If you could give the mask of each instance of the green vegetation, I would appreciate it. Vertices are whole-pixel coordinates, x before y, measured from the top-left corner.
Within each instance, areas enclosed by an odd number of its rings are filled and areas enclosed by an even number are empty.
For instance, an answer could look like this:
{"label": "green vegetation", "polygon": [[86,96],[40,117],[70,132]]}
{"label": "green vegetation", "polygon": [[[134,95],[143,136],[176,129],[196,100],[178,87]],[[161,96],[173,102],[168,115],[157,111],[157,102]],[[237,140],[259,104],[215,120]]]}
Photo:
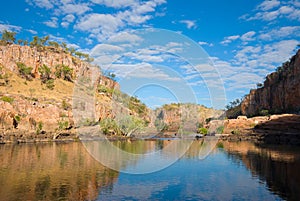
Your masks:
{"label": "green vegetation", "polygon": [[216,130],[217,134],[222,134],[224,130],[224,126],[219,126]]}
{"label": "green vegetation", "polygon": [[104,135],[111,134],[118,135],[131,136],[136,132],[140,132],[145,128],[146,124],[146,122],[142,119],[141,118],[129,115],[125,115],[121,117],[119,117],[116,119],[106,118],[101,120],[99,124],[100,124],[100,128]]}
{"label": "green vegetation", "polygon": [[63,65],[58,65],[56,66],[56,70],[55,74],[57,78],[62,78],[64,80],[72,82],[73,80],[73,69],[68,66],[61,64]]}
{"label": "green vegetation", "polygon": [[110,134],[117,135],[121,135],[121,132],[118,125],[117,126],[117,122],[114,119],[110,118],[107,118],[103,119],[99,122],[101,131],[106,135]]}
{"label": "green vegetation", "polygon": [[142,131],[146,125],[144,120],[143,120],[140,118],[133,116],[129,115],[125,115],[122,117],[117,119],[117,122],[121,131],[123,135],[127,136],[131,136],[133,133]]}
{"label": "green vegetation", "polygon": [[12,32],[5,30],[2,32],[1,43],[1,45],[6,45],[8,43],[15,43],[16,39],[15,37],[16,33],[17,32]]}
{"label": "green vegetation", "polygon": [[238,135],[240,134],[240,130],[233,130],[232,129],[231,134]]}
{"label": "green vegetation", "polygon": [[203,127],[200,128],[199,127],[197,132],[204,135],[204,136],[208,134],[208,129]]}
{"label": "green vegetation", "polygon": [[43,122],[41,121],[39,121],[36,127],[36,134],[40,134],[43,128]]}
{"label": "green vegetation", "polygon": [[20,76],[26,79],[27,80],[32,80],[33,77],[31,72],[33,68],[31,67],[27,67],[24,63],[20,62],[15,63],[17,64],[18,69]]}
{"label": "green vegetation", "polygon": [[260,111],[259,110],[259,115],[263,116],[267,116],[270,115],[269,110],[264,109]]}
{"label": "green vegetation", "polygon": [[72,108],[71,104],[67,102],[64,100],[62,102],[62,108],[65,110],[70,110]]}
{"label": "green vegetation", "polygon": [[68,120],[64,120],[63,118],[59,120],[58,123],[58,130],[66,130],[69,126],[69,121]]}
{"label": "green vegetation", "polygon": [[216,146],[218,148],[224,149],[222,148],[224,148],[224,144],[222,142],[218,142]]}
{"label": "green vegetation", "polygon": [[40,66],[38,70],[40,74],[40,78],[42,82],[42,83],[46,83],[46,81],[48,81],[50,79],[51,71],[49,67],[47,65],[43,64],[44,65]]}
{"label": "green vegetation", "polygon": [[12,104],[14,100],[14,98],[6,96],[2,96],[0,100],[5,101],[3,102],[7,102],[11,104]]}
{"label": "green vegetation", "polygon": [[45,84],[48,89],[53,90],[55,86],[54,81],[53,79],[49,79],[51,80],[47,80]]}
{"label": "green vegetation", "polygon": [[18,123],[21,121],[21,117],[19,115],[15,115],[14,118]]}

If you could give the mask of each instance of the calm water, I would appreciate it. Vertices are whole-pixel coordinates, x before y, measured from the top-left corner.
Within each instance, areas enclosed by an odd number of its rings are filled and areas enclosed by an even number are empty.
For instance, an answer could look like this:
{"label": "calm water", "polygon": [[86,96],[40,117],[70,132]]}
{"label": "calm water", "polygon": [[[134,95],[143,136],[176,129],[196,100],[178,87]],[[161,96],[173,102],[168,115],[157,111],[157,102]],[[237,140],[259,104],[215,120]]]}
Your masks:
{"label": "calm water", "polygon": [[[120,148],[128,153],[133,153],[138,156],[132,160],[122,161],[119,157],[108,152],[104,145],[94,144],[69,143],[65,144],[38,144],[0,145],[0,200],[8,201],[13,200],[300,200],[300,148],[276,146],[268,147],[259,147],[249,143],[231,143],[225,142],[219,145],[204,160],[199,154],[204,145],[202,141],[194,141],[184,155],[172,165],[164,169],[152,173],[136,175],[125,173],[138,167],[146,167],[151,166],[146,160],[145,154],[154,152],[162,156],[166,153],[158,152],[171,144],[167,139],[163,141],[158,140],[154,141],[132,141],[114,142],[113,145]],[[109,158],[116,157],[120,162],[114,162],[120,171],[113,170],[102,165],[87,152],[86,147],[91,146],[101,152],[102,156]],[[159,166],[160,160],[151,158],[153,164]],[[178,143],[173,151],[178,151]]]}

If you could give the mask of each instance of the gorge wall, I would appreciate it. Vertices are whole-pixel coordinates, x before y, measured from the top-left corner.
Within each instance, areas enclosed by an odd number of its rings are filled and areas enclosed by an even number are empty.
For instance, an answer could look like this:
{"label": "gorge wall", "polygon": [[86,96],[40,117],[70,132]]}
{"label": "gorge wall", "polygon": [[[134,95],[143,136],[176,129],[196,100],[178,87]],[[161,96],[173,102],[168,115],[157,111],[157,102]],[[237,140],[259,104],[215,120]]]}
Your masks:
{"label": "gorge wall", "polygon": [[243,115],[250,116],[254,116],[262,114],[262,111],[266,111],[266,109],[268,113],[300,113],[300,50],[298,50],[296,54],[290,60],[290,61],[285,63],[274,72],[268,75],[267,76],[264,82],[263,87],[256,89],[251,90],[250,92],[241,103],[241,111]]}
{"label": "gorge wall", "polygon": [[[10,45],[0,46],[0,141],[9,141],[35,139],[51,139],[66,136],[76,136],[72,108],[74,88],[77,77],[84,77],[88,78],[94,75],[95,99],[95,119],[85,123],[88,124],[101,119],[113,116],[111,93],[100,93],[99,85],[107,91],[121,90],[119,84],[113,80],[101,74],[99,70],[93,72],[94,66],[72,55],[61,48],[56,48],[49,46],[45,46],[41,48],[8,44]],[[41,80],[41,72],[38,70],[44,65],[50,68],[50,75],[48,79],[53,80],[53,89],[48,88]],[[58,65],[63,65],[72,70],[72,80],[66,80],[57,77],[56,73]],[[18,64],[19,62],[32,69],[30,73],[33,79],[28,80],[20,75]],[[131,111],[116,103],[125,114]]]}

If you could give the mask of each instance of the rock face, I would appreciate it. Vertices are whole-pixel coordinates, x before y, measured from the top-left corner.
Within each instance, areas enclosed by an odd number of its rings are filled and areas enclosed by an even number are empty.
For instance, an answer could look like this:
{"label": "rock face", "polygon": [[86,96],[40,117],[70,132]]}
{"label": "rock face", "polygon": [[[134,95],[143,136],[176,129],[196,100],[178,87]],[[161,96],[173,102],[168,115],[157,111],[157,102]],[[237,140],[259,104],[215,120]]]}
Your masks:
{"label": "rock face", "polygon": [[249,95],[247,95],[241,105],[242,114],[249,116],[254,116],[259,114],[263,110],[267,110],[271,113],[299,113],[300,109],[300,50],[298,50],[297,54],[291,58],[290,62],[284,63],[282,67],[278,68],[277,71],[272,73],[267,76],[263,87],[253,90],[251,90]]}
{"label": "rock face", "polygon": [[[99,69],[94,68],[91,64],[85,62],[58,48],[57,49],[47,46],[42,49],[32,48],[28,46],[13,45],[0,46],[0,138],[0,142],[16,141],[17,140],[21,141],[58,139],[64,136],[69,136],[71,140],[76,136],[73,112],[72,109],[72,101],[74,94],[73,90],[77,82],[76,78],[82,78],[93,79],[94,86],[96,90],[96,94],[93,101],[95,102],[95,121],[114,116],[112,108],[113,107],[112,98],[108,93],[101,94],[97,93],[97,87],[100,85],[112,91],[121,89],[118,83],[105,76],[100,73]],[[43,65],[47,65],[51,71],[51,79],[55,80],[55,88],[51,90],[41,83],[39,69]],[[73,81],[69,82],[55,77],[56,65],[64,65],[73,70]],[[19,76],[19,70],[17,66],[17,62],[21,62],[28,66],[32,67],[33,80],[27,81]],[[128,108],[121,108],[123,112],[131,113]],[[84,122],[88,124],[93,122]]]}
{"label": "rock face", "polygon": [[167,126],[167,131],[174,132],[178,132],[179,129],[190,132],[197,132],[197,130],[199,126],[199,124],[203,125],[206,124],[206,119],[211,118],[216,118],[220,117],[223,113],[224,112],[220,111],[204,107],[204,106],[193,104],[171,104],[163,106],[155,111],[157,119],[158,120],[162,120]]}
{"label": "rock face", "polygon": [[0,63],[11,71],[18,72],[16,62],[21,62],[28,66],[33,68],[32,72],[35,77],[39,77],[38,68],[44,64],[51,68],[51,71],[54,72],[55,66],[60,65],[64,65],[68,66],[73,69],[75,74],[79,74],[80,70],[84,71],[88,68],[90,64],[86,63],[75,57],[71,55],[66,53],[60,49],[55,49],[51,47],[44,47],[44,50],[39,50],[35,47],[23,46],[12,44],[13,45],[0,46]]}

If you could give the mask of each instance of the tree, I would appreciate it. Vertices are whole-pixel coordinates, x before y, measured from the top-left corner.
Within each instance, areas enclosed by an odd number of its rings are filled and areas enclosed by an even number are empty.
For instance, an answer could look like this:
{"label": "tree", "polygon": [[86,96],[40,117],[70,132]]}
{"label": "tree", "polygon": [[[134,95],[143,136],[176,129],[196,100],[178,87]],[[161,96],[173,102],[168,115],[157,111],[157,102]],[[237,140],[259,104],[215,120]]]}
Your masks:
{"label": "tree", "polygon": [[16,32],[9,32],[11,31],[4,30],[2,34],[2,40],[8,42],[15,43],[16,37],[15,39]]}
{"label": "tree", "polygon": [[42,83],[46,83],[46,81],[50,79],[51,70],[50,69],[47,65],[43,64],[43,65],[39,67],[38,71],[39,71]]}
{"label": "tree", "polygon": [[20,45],[24,42],[22,41],[24,40],[20,39],[18,40],[17,41],[18,45]]}
{"label": "tree", "polygon": [[41,45],[44,46],[45,46],[48,40],[49,40],[49,36],[46,36],[40,39],[40,41]]}
{"label": "tree", "polygon": [[142,131],[145,126],[145,122],[140,118],[133,116],[129,115],[125,115],[117,119],[117,122],[119,126],[119,128],[123,134],[124,135],[128,137],[132,135],[133,133]]}

